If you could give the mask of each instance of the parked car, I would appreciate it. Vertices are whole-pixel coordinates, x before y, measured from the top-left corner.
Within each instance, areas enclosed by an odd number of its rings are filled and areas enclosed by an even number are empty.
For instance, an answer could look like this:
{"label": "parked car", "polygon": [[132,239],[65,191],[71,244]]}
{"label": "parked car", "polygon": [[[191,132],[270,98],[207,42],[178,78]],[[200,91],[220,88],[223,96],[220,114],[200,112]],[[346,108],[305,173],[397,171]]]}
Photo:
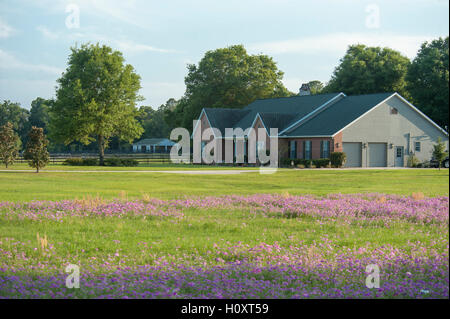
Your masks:
{"label": "parked car", "polygon": [[[438,168],[439,166],[439,162],[434,159],[433,158],[430,162],[430,167]],[[448,156],[443,160],[442,165],[442,167],[449,168],[449,158]]]}

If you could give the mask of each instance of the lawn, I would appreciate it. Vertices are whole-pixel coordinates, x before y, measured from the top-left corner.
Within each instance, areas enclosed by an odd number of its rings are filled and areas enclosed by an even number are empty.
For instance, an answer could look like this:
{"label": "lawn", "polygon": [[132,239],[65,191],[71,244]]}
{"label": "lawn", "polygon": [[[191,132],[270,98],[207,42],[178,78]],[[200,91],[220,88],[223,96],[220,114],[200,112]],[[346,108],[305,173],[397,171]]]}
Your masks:
{"label": "lawn", "polygon": [[[0,298],[229,298],[448,298],[449,277],[448,272],[448,170],[282,170],[272,175],[261,175],[257,172],[237,175],[185,175],[158,173],[58,173],[0,172]],[[65,268],[69,263],[80,266],[80,289],[67,289]],[[374,264],[380,267],[380,289],[366,288],[366,266]]]}
{"label": "lawn", "polygon": [[[0,201],[52,200],[82,198],[87,195],[94,196],[99,196],[110,199],[125,195],[129,198],[141,198],[144,194],[151,197],[165,199],[181,198],[187,196],[238,194],[276,193],[281,194],[285,192],[296,195],[307,194],[325,195],[331,193],[364,193],[373,192],[409,195],[413,192],[422,192],[427,196],[448,195],[449,187],[449,169],[397,170],[295,170],[285,169],[274,174],[262,175],[257,172],[234,175],[193,175],[158,173],[111,173],[45,172],[37,174],[30,172],[0,172]],[[91,170],[79,166],[78,170]]]}

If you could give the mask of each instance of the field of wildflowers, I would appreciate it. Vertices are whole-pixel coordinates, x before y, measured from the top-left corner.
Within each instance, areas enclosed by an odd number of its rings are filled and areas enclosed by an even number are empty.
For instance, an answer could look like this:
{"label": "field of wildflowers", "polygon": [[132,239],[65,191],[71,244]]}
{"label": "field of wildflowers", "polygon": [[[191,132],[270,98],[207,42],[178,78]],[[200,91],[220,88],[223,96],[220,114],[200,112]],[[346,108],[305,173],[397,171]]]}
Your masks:
{"label": "field of wildflowers", "polygon": [[[164,200],[144,196],[137,200],[89,198],[81,200],[15,202],[0,202],[0,298],[449,298],[449,201],[448,196],[426,197],[421,193],[408,196],[378,194],[332,194],[322,197],[306,195],[297,197],[286,193],[282,195],[259,194],[244,196],[230,195]],[[65,266],[72,264],[80,266],[80,288],[66,288]],[[374,263],[380,268],[380,288],[366,288],[366,266]]]}

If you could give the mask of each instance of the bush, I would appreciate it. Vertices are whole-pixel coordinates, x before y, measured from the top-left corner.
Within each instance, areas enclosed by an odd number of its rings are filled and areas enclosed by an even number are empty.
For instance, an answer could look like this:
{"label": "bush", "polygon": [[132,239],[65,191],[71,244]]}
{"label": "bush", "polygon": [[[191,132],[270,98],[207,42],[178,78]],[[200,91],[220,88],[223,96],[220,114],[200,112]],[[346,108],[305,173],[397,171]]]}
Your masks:
{"label": "bush", "polygon": [[330,159],[326,158],[322,159],[320,159],[312,160],[313,165],[318,168],[322,168],[329,167]]}
{"label": "bush", "polygon": [[280,165],[284,167],[292,167],[292,166],[292,162],[294,164],[293,166],[295,167],[299,167],[297,166],[302,165],[309,168],[311,165],[311,160],[300,159],[296,159],[284,158],[280,160]]}
{"label": "bush", "polygon": [[128,167],[134,166],[138,166],[138,164],[139,164],[137,160],[130,158],[123,158],[114,157],[110,158],[106,158],[104,161],[104,165],[107,166],[123,166],[121,167],[130,166]]}
{"label": "bush", "polygon": [[409,156],[407,162],[407,166],[413,168],[418,167],[420,163],[421,164],[418,158],[413,154]]}
{"label": "bush", "polygon": [[83,165],[83,159],[81,158],[67,158],[62,164],[64,165],[79,166]]}
{"label": "bush", "polygon": [[94,166],[98,165],[98,160],[94,158],[67,158],[63,163],[63,165],[78,166]]}
{"label": "bush", "polygon": [[120,158],[116,157],[112,157],[114,158],[105,158],[104,161],[104,165],[107,166],[122,166],[122,162]]}
{"label": "bush", "polygon": [[121,159],[122,166],[121,164],[121,166],[133,167],[138,166],[139,162],[135,159],[129,158],[123,158],[125,159]]}
{"label": "bush", "polygon": [[97,166],[98,164],[98,159],[94,158],[84,158],[83,161],[82,165],[85,166]]}
{"label": "bush", "polygon": [[346,154],[343,152],[332,152],[330,155],[330,159],[332,167],[336,167],[338,168],[342,167],[345,163],[346,159]]}

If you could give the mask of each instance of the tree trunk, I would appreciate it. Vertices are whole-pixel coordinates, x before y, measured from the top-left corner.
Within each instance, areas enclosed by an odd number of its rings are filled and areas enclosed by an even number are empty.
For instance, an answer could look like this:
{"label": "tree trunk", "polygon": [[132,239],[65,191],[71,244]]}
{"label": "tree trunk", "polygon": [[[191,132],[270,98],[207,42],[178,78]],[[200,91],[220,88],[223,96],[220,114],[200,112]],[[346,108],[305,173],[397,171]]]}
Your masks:
{"label": "tree trunk", "polygon": [[98,138],[99,156],[99,164],[100,166],[104,166],[104,137],[101,135],[99,135]]}
{"label": "tree trunk", "polygon": [[36,169],[36,173],[39,173],[39,166],[37,166]]}

